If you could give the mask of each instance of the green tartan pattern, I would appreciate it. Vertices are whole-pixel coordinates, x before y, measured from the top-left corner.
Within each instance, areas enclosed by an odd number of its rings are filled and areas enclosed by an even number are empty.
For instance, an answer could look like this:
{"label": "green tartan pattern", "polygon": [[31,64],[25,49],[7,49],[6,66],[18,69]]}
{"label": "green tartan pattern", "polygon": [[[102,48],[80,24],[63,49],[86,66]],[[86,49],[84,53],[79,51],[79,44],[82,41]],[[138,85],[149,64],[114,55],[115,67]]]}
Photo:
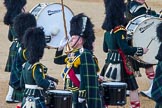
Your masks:
{"label": "green tartan pattern", "polygon": [[[19,49],[17,50],[19,50],[17,54],[15,55],[15,59],[12,66],[10,78],[10,82],[11,86],[15,89],[19,89],[20,87],[20,78],[22,71],[22,70],[23,66],[22,68],[23,63],[27,62],[26,61],[25,58],[26,60],[26,54],[27,56],[25,48],[23,51],[22,49],[19,45]],[[25,56],[23,56],[23,52],[24,54]]]}
{"label": "green tartan pattern", "polygon": [[[64,88],[70,90],[74,93],[73,96],[73,104],[74,108],[85,108],[85,103],[79,103],[78,101],[79,93],[80,95],[79,91],[85,91],[84,93],[86,94],[84,98],[85,98],[87,102],[88,108],[102,108],[102,102],[99,90],[99,87],[97,74],[98,66],[94,60],[93,57],[92,52],[91,52],[88,50],[84,49],[80,56],[80,65],[77,67],[72,66],[73,71],[74,69],[75,74],[80,74],[81,81],[80,82],[80,88],[77,88],[69,78],[65,78],[65,83]],[[55,56],[54,61],[56,64],[65,64],[65,60],[67,56],[68,55],[62,55],[62,53],[61,51],[57,51]],[[75,52],[75,56],[78,53],[80,53],[78,48],[78,51]],[[73,51],[72,53],[74,53]],[[63,56],[60,56],[61,55]]]}
{"label": "green tartan pattern", "polygon": [[81,60],[80,68],[79,68],[81,79],[80,90],[86,90],[86,95],[88,106],[88,108],[102,108],[101,95],[100,97],[99,90],[99,86],[97,72],[97,66],[93,58],[92,57],[92,53],[87,50],[83,50],[85,51],[81,54],[80,58]]}
{"label": "green tartan pattern", "polygon": [[18,45],[19,46],[17,41],[13,41],[11,47],[10,45],[9,53],[6,65],[5,70],[5,72],[11,72],[12,65],[14,61],[14,59],[18,49]]}
{"label": "green tartan pattern", "polygon": [[154,100],[158,103],[162,104],[162,62],[160,61],[157,65],[156,70],[155,79],[154,77],[153,84],[151,93],[153,100]]}

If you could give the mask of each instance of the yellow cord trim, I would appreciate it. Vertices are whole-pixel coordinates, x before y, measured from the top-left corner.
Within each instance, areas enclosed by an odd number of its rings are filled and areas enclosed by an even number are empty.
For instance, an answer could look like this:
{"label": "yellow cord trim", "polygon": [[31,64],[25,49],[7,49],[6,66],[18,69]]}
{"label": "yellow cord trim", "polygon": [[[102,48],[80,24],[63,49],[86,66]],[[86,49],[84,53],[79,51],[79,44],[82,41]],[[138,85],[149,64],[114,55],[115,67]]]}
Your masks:
{"label": "yellow cord trim", "polygon": [[23,57],[26,61],[27,59],[25,54],[26,50],[27,49],[24,49],[23,52]]}
{"label": "yellow cord trim", "polygon": [[32,71],[33,78],[35,79],[35,77],[34,73],[37,65],[40,64],[42,71],[43,78],[45,79],[44,69],[42,64],[40,62],[36,62],[32,67],[33,68]]}
{"label": "yellow cord trim", "polygon": [[113,32],[115,33],[121,30],[127,31],[126,30],[124,26],[116,26],[118,27],[114,28]]}

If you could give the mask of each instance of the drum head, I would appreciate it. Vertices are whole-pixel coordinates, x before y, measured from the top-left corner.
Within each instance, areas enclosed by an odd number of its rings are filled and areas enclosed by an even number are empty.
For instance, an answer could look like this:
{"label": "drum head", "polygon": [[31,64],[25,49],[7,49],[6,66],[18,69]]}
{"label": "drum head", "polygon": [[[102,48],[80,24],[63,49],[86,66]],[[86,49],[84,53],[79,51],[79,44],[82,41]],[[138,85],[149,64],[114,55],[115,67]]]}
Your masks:
{"label": "drum head", "polygon": [[102,85],[106,85],[115,86],[126,86],[128,84],[121,82],[106,82],[102,83]]}
{"label": "drum head", "polygon": [[157,39],[156,34],[156,30],[157,26],[161,21],[162,23],[162,19],[155,17],[147,15],[142,15],[138,17],[133,19],[127,26],[126,28],[128,32],[128,34],[132,35],[132,43],[134,47],[140,47],[147,48],[148,46],[149,51],[147,53],[140,57],[143,61],[151,64],[157,64],[157,60],[155,58],[156,54],[157,55],[160,44]]}
{"label": "drum head", "polygon": [[48,92],[56,94],[72,94],[72,92],[64,90],[48,90]]}
{"label": "drum head", "polygon": [[[73,16],[73,12],[66,6],[64,4],[65,21],[67,23],[64,23],[63,13],[62,9],[62,5],[58,3],[52,3],[54,4],[49,4],[43,7],[43,9],[41,9],[38,13],[36,17],[37,19],[37,26],[39,27],[43,27],[44,29],[45,34],[48,38],[50,35],[50,42],[47,43],[47,45],[54,48],[58,48],[60,45],[61,44],[67,43],[66,42],[66,41],[71,39],[70,34],[69,36],[70,26],[70,21]],[[37,6],[38,7],[34,8],[35,10],[32,11],[30,12],[35,14],[39,7]],[[66,33],[64,28],[66,24],[67,34],[68,39],[66,39]]]}

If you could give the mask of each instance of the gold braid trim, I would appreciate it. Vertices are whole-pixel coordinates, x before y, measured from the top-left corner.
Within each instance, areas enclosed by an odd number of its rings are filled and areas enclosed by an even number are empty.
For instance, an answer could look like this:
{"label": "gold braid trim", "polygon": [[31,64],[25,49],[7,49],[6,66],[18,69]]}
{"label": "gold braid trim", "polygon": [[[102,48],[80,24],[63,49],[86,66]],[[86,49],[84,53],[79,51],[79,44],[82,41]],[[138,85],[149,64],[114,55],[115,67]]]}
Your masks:
{"label": "gold braid trim", "polygon": [[126,31],[125,27],[121,25],[118,26],[113,29],[114,34],[115,33],[119,31],[122,30]]}
{"label": "gold braid trim", "polygon": [[45,79],[44,69],[42,64],[39,62],[35,62],[37,63],[33,64],[32,68],[31,66],[32,70],[32,74],[34,79],[35,79],[34,73],[37,65],[40,64],[42,71],[43,78]]}
{"label": "gold braid trim", "polygon": [[25,48],[23,51],[23,57],[26,61],[27,59],[27,58],[25,54],[26,50]]}

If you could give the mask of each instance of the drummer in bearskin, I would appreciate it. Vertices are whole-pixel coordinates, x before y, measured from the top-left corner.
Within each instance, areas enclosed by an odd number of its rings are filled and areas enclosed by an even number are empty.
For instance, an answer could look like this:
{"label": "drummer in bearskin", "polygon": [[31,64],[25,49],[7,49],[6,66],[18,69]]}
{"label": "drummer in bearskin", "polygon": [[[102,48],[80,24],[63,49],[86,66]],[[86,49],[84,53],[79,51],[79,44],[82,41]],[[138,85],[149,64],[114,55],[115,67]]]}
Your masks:
{"label": "drummer in bearskin", "polygon": [[90,18],[85,15],[82,13],[73,17],[70,22],[70,32],[71,38],[70,45],[72,49],[67,55],[62,55],[63,50],[60,49],[61,47],[57,50],[54,60],[54,63],[59,64],[66,64],[65,68],[62,74],[62,76],[65,82],[64,89],[66,90],[70,90],[73,94],[73,108],[102,108],[102,104],[101,97],[99,92],[98,75],[97,77],[98,66],[94,58],[93,57],[93,44],[95,40],[94,30],[93,29],[94,25],[91,23]]}
{"label": "drummer in bearskin", "polygon": [[162,23],[160,23],[157,28],[156,30],[158,41],[161,43],[157,54],[155,58],[158,60],[158,65],[157,63],[155,78],[153,80],[153,84],[151,92],[152,99],[156,102],[156,104],[155,108],[162,108],[162,88],[161,90],[162,86],[162,72],[161,74],[162,70]]}
{"label": "drummer in bearskin", "polygon": [[[14,30],[13,27],[13,20],[19,13],[24,12],[24,7],[26,4],[26,0],[4,0],[4,4],[7,10],[7,11],[4,17],[4,24],[8,25],[9,26],[8,37],[9,41],[13,42],[12,43],[9,50],[9,53],[5,69],[6,72],[11,72],[11,68],[14,60],[15,54],[16,53],[18,49],[17,45],[18,45],[17,35]],[[6,97],[6,102],[9,102],[10,103],[15,101],[11,99],[12,93],[13,93],[13,89],[10,85],[9,83],[9,88],[8,93]]]}
{"label": "drummer in bearskin", "polygon": [[[128,22],[134,18],[138,16],[143,14],[147,14],[152,16],[159,17],[159,13],[158,15],[154,10],[151,10],[147,5],[145,1],[146,0],[128,0],[128,2],[126,4],[126,11],[125,13],[127,21]],[[145,72],[147,77],[150,81],[150,85],[149,89],[145,91],[141,91],[140,93],[144,96],[149,97],[147,98],[151,98],[151,91],[152,87],[153,79],[155,75],[154,68],[153,69],[153,64],[152,64],[147,63],[147,61],[138,60],[131,57],[129,59],[132,61],[133,67],[135,71],[139,73],[140,69],[138,68],[145,68]],[[131,42],[129,41],[132,41],[128,39],[128,43],[131,44]]]}
{"label": "drummer in bearskin", "polygon": [[159,13],[158,15],[154,10],[151,10],[147,5],[145,1],[146,0],[127,0],[126,7],[126,16],[128,21],[138,16],[143,14],[147,14],[152,16],[159,17]]}
{"label": "drummer in bearskin", "polygon": [[22,101],[23,95],[23,91],[21,87],[20,86],[20,79],[22,68],[23,63],[27,60],[27,53],[26,49],[25,49],[22,41],[23,37],[24,34],[27,29],[31,27],[36,27],[36,20],[34,16],[35,15],[33,15],[29,13],[22,13],[18,15],[14,18],[13,24],[14,30],[17,35],[18,42],[17,43],[18,50],[15,55],[15,59],[14,59],[11,71],[10,78],[10,83],[11,87],[13,87],[14,88],[12,98],[14,100],[18,100],[20,102]]}
{"label": "drummer in bearskin", "polygon": [[134,70],[133,69],[130,61],[128,61],[127,56],[131,55],[132,56],[136,55],[137,56],[141,56],[147,52],[148,50],[147,48],[137,47],[133,47],[128,45],[126,38],[126,32],[127,32],[124,26],[126,22],[126,20],[124,16],[125,7],[124,0],[104,0],[105,8],[106,12],[104,13],[106,14],[105,19],[103,23],[102,28],[105,30],[103,44],[103,51],[108,54],[107,55],[106,62],[100,75],[104,77],[103,80],[108,81],[125,82],[127,85],[127,89],[130,90],[130,102],[131,108],[140,108],[140,102],[138,94],[138,86],[135,77],[133,73]]}
{"label": "drummer in bearskin", "polygon": [[25,33],[23,40],[24,47],[26,48],[28,54],[27,59],[27,60],[23,66],[22,73],[20,81],[20,85],[23,89],[24,87],[24,97],[22,103],[22,108],[46,108],[45,101],[45,91],[49,89],[55,89],[57,84],[55,84],[57,83],[48,77],[47,79],[46,72],[46,71],[43,64],[39,62],[41,61],[39,60],[43,57],[44,51],[45,46],[46,48],[45,36],[44,32],[42,28],[38,28],[32,27],[34,28],[29,28]]}

